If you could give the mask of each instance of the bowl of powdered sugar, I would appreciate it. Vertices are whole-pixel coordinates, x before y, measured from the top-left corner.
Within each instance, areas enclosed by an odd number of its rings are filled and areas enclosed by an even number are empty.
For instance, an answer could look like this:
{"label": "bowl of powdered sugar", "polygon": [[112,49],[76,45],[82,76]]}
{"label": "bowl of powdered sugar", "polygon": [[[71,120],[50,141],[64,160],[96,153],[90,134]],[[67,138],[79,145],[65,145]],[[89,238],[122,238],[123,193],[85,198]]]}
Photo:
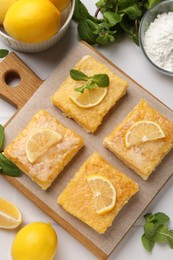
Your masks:
{"label": "bowl of powdered sugar", "polygon": [[167,75],[173,76],[173,1],[167,0],[168,1],[163,1],[155,5],[146,12],[143,17],[140,24],[139,33],[139,43],[144,54],[150,63],[157,69],[161,72]]}

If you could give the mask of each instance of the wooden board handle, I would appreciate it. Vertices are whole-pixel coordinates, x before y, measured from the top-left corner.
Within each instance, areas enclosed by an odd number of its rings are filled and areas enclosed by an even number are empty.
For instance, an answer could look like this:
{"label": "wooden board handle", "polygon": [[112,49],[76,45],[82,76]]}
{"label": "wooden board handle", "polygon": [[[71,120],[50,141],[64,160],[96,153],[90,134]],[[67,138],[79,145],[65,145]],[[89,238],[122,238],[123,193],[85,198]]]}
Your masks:
{"label": "wooden board handle", "polygon": [[[25,63],[13,52],[11,52],[0,64],[0,97],[2,98],[13,105],[19,110],[29,99],[42,83],[43,82]],[[19,83],[17,86],[13,87],[8,85],[8,80],[10,77],[17,78],[19,79]]]}

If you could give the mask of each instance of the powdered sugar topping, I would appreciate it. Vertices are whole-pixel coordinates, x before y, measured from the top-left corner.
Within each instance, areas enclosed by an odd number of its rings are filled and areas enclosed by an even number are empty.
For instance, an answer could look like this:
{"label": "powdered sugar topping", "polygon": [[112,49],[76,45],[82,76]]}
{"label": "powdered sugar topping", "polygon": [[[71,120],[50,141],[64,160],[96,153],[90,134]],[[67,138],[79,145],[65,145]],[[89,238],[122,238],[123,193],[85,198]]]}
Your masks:
{"label": "powdered sugar topping", "polygon": [[173,12],[167,12],[169,13],[158,14],[155,20],[150,24],[148,29],[145,33],[144,40],[144,47],[147,54],[152,61],[158,66],[168,71],[169,71],[173,72]]}

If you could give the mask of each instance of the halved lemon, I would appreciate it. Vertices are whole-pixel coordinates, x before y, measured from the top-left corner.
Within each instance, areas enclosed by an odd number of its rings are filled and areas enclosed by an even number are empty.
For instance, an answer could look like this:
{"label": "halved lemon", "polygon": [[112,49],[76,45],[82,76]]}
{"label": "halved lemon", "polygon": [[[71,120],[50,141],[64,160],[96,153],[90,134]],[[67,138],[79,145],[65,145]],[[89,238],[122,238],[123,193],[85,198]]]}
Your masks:
{"label": "halved lemon", "polygon": [[107,93],[108,89],[107,87],[103,88],[96,86],[92,89],[85,89],[83,93],[80,93],[76,91],[72,91],[74,92],[70,95],[71,100],[78,106],[82,108],[90,108],[95,106],[99,104],[103,100]]}
{"label": "halved lemon", "polygon": [[21,214],[19,210],[14,204],[7,200],[3,198],[0,198],[0,228],[8,229],[12,229],[17,227],[21,224],[22,220],[22,218]]}
{"label": "halved lemon", "polygon": [[106,213],[110,211],[114,208],[116,201],[116,191],[112,183],[106,178],[102,176],[98,175],[91,175],[87,177],[87,180],[93,194],[94,202],[94,206],[97,214],[101,215]]}
{"label": "halved lemon", "polygon": [[165,135],[161,127],[156,123],[152,121],[148,121],[142,120],[144,121],[139,121],[135,123],[130,127],[125,136],[125,143],[128,148],[134,145],[139,145],[137,144],[143,143],[154,140],[160,139],[165,137]]}
{"label": "halved lemon", "polygon": [[46,153],[49,148],[54,145],[60,141],[62,137],[61,136],[59,133],[53,130],[44,128],[43,129],[39,129],[33,132],[29,137],[26,143],[26,154],[29,161],[29,162],[33,163],[41,156]]}

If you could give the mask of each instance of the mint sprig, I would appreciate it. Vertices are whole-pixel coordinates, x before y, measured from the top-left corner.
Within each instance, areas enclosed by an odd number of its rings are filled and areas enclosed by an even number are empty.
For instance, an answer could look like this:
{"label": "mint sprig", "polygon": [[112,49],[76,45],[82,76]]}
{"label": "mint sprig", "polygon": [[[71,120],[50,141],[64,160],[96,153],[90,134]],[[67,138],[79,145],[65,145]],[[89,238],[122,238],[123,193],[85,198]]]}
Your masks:
{"label": "mint sprig", "polygon": [[85,81],[86,83],[80,87],[75,89],[75,91],[82,93],[83,93],[85,89],[92,89],[96,86],[101,87],[108,87],[109,83],[109,78],[107,74],[96,74],[92,76],[88,76],[84,73],[83,72],[78,70],[72,69],[71,71],[70,69],[70,74],[71,78],[77,81]]}
{"label": "mint sprig", "polygon": [[146,221],[146,222],[144,225],[144,233],[141,238],[142,243],[145,249],[149,252],[151,252],[156,242],[157,243],[167,243],[173,250],[173,230],[169,230],[168,225],[168,224],[170,220],[169,215],[168,217],[165,213],[159,212],[155,214],[150,213],[145,215],[144,217]]}
{"label": "mint sprig", "polygon": [[0,173],[6,175],[14,177],[17,177],[21,175],[21,173],[18,167],[6,158],[2,153],[3,149],[4,135],[4,129],[2,125],[0,125]]}

